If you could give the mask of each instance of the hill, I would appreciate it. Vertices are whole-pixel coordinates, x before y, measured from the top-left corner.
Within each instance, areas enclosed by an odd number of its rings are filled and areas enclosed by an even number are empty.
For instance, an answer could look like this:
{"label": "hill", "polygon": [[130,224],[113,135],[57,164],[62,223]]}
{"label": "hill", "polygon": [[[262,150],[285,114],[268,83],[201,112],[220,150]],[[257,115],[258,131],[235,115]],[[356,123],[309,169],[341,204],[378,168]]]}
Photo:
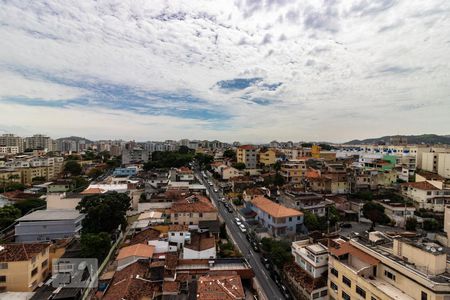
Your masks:
{"label": "hill", "polygon": [[82,137],[72,136],[68,137],[66,137],[58,138],[57,141],[64,140],[70,140],[78,142],[81,140],[83,140],[87,143],[92,143],[94,142],[90,140]]}
{"label": "hill", "polygon": [[[408,144],[446,144],[450,145],[450,135],[423,134],[424,135],[403,135],[407,138]],[[382,142],[389,143],[391,137],[395,137],[394,136],[385,136],[377,138],[372,138],[361,140],[353,140],[343,144],[374,144]]]}

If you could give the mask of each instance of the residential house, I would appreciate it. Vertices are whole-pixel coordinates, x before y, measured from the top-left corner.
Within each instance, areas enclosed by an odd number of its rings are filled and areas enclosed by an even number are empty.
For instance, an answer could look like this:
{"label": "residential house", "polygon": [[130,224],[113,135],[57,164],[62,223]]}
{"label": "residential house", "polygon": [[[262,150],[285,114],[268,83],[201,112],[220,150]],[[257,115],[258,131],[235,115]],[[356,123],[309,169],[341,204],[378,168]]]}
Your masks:
{"label": "residential house", "polygon": [[188,225],[174,224],[170,225],[169,224],[168,235],[168,240],[170,244],[174,244],[176,245],[178,249],[182,249],[187,242],[190,242],[191,237],[191,233],[189,231]]}
{"label": "residential house", "polygon": [[199,221],[206,220],[217,220],[218,216],[217,210],[212,204],[209,199],[203,196],[199,195],[193,195],[186,198],[173,203],[173,204],[169,211],[170,213],[170,220],[172,224],[191,225],[191,227],[198,227]]}
{"label": "residential house", "polygon": [[0,292],[30,292],[36,289],[40,283],[44,281],[49,274],[49,255],[50,243],[16,243],[14,244],[4,244],[0,245]]}
{"label": "residential house", "polygon": [[216,258],[216,244],[215,237],[210,235],[208,232],[203,233],[199,233],[193,232],[189,240],[187,240],[182,250],[182,259],[211,259]]}
{"label": "residential house", "polygon": [[120,249],[119,253],[116,258],[117,264],[117,270],[119,271],[132,264],[140,260],[148,260],[152,258],[155,248],[154,246],[145,244],[135,244],[133,245],[124,247]]}
{"label": "residential house", "polygon": [[423,181],[419,182],[411,182],[402,184],[401,189],[403,195],[414,201],[414,203],[417,208],[421,208],[438,212],[444,212],[445,205],[450,204],[450,189],[439,188],[437,183],[436,185],[428,181]]}
{"label": "residential house", "polygon": [[276,151],[271,149],[262,149],[259,151],[258,162],[261,164],[265,166],[267,166],[275,164],[277,160],[276,157]]}
{"label": "residential house", "polygon": [[280,236],[293,235],[301,231],[303,227],[303,213],[295,209],[285,207],[285,206],[278,204],[262,196],[257,196],[250,202],[251,208],[256,214],[256,218],[261,224],[263,226],[268,229],[271,234],[276,237]]}
{"label": "residential house", "polygon": [[447,270],[447,255],[441,246],[419,238],[407,239],[399,237],[389,237],[379,232],[369,232],[347,241],[340,239],[332,241],[329,246],[329,270],[328,283],[330,299],[350,299],[411,300],[415,299],[428,300],[447,299],[450,295],[450,279]]}
{"label": "residential house", "polygon": [[305,176],[305,173],[307,169],[306,163],[306,159],[300,159],[296,160],[290,160],[286,162],[281,165],[280,173],[286,183],[291,183],[296,184],[301,183]]}
{"label": "residential house", "polygon": [[229,179],[241,176],[241,174],[239,170],[235,168],[226,166],[227,167],[221,168],[221,169],[220,173],[223,180],[229,180]]}
{"label": "residential house", "polygon": [[244,163],[248,169],[255,169],[257,164],[257,148],[251,145],[244,145],[237,148],[236,157],[238,163]]}
{"label": "residential house", "polygon": [[47,193],[61,193],[70,191],[74,189],[75,187],[75,182],[71,180],[59,179],[55,181],[54,181],[50,184],[47,187]]}
{"label": "residential house", "polygon": [[395,226],[404,228],[406,224],[406,220],[409,218],[413,218],[416,208],[412,205],[405,203],[393,203],[389,199],[385,199],[378,202],[385,208],[384,212],[389,218],[395,222]]}
{"label": "residential house", "polygon": [[328,269],[328,254],[327,247],[320,243],[311,244],[309,240],[301,240],[292,243],[292,254],[294,258],[294,262],[286,265],[283,269],[283,274],[291,288],[299,299],[318,300],[323,300],[328,299],[328,292],[326,276]]}
{"label": "residential house", "polygon": [[245,294],[244,289],[242,285],[241,279],[239,275],[207,275],[199,277],[197,283],[196,298],[194,299],[201,300],[245,300]]}
{"label": "residential house", "polygon": [[318,216],[325,216],[326,212],[327,206],[330,206],[334,202],[327,201],[323,196],[312,193],[295,191],[296,190],[285,190],[287,191],[281,192],[281,196],[285,205],[302,211],[307,211],[312,213]]}
{"label": "residential house", "polygon": [[82,227],[82,221],[84,217],[84,214],[80,214],[77,210],[55,210],[49,209],[47,210],[38,210],[17,219],[17,223],[15,226],[15,240],[18,242],[31,242],[55,240],[68,238],[77,235],[79,235]]}

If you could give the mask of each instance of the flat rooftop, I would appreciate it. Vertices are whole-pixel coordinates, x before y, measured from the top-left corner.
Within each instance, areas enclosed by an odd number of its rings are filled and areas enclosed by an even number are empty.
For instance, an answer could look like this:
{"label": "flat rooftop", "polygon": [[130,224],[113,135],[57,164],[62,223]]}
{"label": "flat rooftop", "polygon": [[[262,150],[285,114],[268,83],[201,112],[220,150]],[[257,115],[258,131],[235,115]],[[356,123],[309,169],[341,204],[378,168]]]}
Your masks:
{"label": "flat rooftop", "polygon": [[72,220],[78,218],[82,215],[79,211],[75,210],[38,210],[34,212],[33,212],[18,219],[16,220],[19,221],[47,221],[68,220]]}

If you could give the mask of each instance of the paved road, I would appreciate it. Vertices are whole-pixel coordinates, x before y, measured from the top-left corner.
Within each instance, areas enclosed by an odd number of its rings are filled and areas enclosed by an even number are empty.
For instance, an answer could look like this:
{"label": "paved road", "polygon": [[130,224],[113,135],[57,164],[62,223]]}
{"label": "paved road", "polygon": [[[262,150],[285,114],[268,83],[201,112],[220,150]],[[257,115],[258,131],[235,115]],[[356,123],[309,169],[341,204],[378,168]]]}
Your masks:
{"label": "paved road", "polygon": [[220,193],[215,193],[213,189],[205,180],[199,172],[196,172],[196,175],[209,191],[210,197],[218,209],[220,214],[224,220],[233,240],[237,245],[243,255],[245,256],[252,268],[258,281],[268,300],[284,299],[278,287],[270,277],[269,273],[261,263],[259,254],[254,251],[247,240],[245,234],[241,232],[241,231],[236,224],[234,218],[238,216],[236,212],[230,214],[219,201]]}

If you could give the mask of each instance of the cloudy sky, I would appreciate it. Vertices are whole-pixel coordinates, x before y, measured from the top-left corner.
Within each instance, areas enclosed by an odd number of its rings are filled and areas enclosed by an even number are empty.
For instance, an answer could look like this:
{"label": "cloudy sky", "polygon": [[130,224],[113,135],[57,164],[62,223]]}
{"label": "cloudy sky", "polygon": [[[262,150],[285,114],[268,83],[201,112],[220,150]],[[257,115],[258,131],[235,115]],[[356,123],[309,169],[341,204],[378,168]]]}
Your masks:
{"label": "cloudy sky", "polygon": [[44,133],[56,137],[76,135],[92,138],[117,138],[151,140],[188,138],[217,139],[226,141],[265,142],[272,140],[311,140],[342,141],[393,134],[450,133],[450,2],[446,0],[328,0],[292,1],[288,0],[162,1],[150,0],[50,1],[2,0],[0,4],[0,132],[12,132],[22,135]]}

